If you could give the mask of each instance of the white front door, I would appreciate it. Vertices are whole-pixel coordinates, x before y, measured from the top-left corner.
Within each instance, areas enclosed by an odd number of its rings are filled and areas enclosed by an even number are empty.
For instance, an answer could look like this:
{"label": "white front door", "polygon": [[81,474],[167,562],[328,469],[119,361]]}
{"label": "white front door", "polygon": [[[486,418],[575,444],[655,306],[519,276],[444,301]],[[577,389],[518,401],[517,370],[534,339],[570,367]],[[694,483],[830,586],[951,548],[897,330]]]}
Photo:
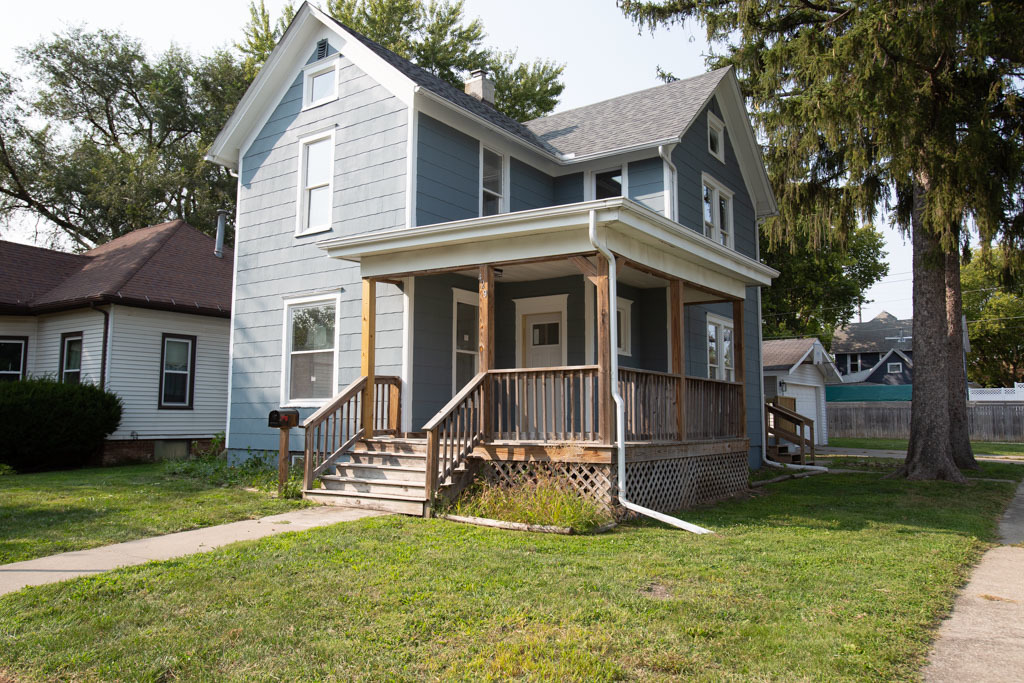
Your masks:
{"label": "white front door", "polygon": [[523,352],[522,366],[527,368],[550,367],[556,367],[562,365],[564,337],[564,331],[562,327],[562,316],[560,312],[523,315]]}

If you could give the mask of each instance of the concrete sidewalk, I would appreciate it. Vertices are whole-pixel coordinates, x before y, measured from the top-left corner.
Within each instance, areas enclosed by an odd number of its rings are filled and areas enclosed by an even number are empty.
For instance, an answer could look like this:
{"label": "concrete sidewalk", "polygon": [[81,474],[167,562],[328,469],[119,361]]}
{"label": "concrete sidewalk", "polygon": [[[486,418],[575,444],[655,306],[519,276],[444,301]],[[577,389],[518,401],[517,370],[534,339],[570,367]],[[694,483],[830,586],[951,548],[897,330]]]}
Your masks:
{"label": "concrete sidewalk", "polygon": [[957,598],[951,616],[942,623],[928,663],[923,672],[924,680],[930,683],[973,681],[1021,681],[1024,677],[1024,548],[1009,545],[1024,542],[1024,485],[1021,485],[1000,523],[999,530],[1002,545],[986,552]]}
{"label": "concrete sidewalk", "polygon": [[16,591],[28,586],[40,585],[107,571],[120,567],[140,564],[154,560],[164,560],[200,552],[205,552],[238,541],[256,539],[284,532],[304,530],[386,513],[354,508],[319,506],[252,520],[247,520],[84,550],[71,552],[0,566],[0,595]]}

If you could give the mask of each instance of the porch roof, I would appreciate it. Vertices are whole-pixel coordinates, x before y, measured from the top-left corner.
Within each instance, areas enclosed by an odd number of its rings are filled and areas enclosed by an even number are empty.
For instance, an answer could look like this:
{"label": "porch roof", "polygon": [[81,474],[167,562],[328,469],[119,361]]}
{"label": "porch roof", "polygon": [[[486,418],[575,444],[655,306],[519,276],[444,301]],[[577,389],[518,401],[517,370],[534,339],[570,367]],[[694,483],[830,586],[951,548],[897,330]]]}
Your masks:
{"label": "porch roof", "polygon": [[503,264],[594,252],[588,233],[590,211],[596,211],[599,238],[611,251],[637,264],[737,298],[745,298],[745,286],[768,286],[779,273],[768,266],[728,248],[629,199],[618,197],[416,227],[394,229],[325,240],[318,243],[330,256],[361,263],[361,277],[397,277],[432,271],[453,270],[484,264]]}

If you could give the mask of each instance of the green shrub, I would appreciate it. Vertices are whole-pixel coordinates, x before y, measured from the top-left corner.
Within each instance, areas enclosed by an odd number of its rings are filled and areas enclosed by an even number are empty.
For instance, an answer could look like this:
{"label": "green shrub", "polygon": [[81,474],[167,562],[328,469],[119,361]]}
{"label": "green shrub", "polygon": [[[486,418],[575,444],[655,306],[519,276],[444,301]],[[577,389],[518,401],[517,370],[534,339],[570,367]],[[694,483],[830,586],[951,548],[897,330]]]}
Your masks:
{"label": "green shrub", "polygon": [[478,482],[446,511],[452,514],[479,517],[538,525],[569,527],[579,532],[585,532],[612,521],[612,517],[592,502],[583,498],[568,488],[564,482],[552,475],[542,474],[532,478],[524,478],[512,486],[499,486]]}
{"label": "green shrub", "polygon": [[105,437],[115,431],[121,420],[123,406],[120,397],[91,384],[63,384],[48,377],[0,383],[0,414],[5,415],[4,437],[0,443],[0,462],[20,472],[70,469],[84,466],[100,454]]}

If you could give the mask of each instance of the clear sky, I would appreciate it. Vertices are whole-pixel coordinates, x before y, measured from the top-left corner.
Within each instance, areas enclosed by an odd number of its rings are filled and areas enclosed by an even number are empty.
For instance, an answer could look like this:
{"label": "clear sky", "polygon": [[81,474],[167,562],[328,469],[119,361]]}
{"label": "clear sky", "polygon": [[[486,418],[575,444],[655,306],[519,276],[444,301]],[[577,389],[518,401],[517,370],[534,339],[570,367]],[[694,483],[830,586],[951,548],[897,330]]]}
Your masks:
{"label": "clear sky", "polygon": [[[564,76],[566,87],[559,108],[571,108],[656,85],[656,65],[683,78],[705,71],[704,56],[708,50],[702,26],[684,26],[642,34],[617,10],[614,0],[466,0],[467,15],[480,17],[488,33],[486,44],[503,49],[518,49],[520,59],[545,58],[567,64]],[[141,39],[150,51],[157,54],[173,43],[201,54],[217,47],[229,47],[239,36],[248,15],[248,0],[177,0],[169,5],[122,0],[96,1],[50,0],[43,11],[31,3],[9,3],[0,26],[0,69],[17,71],[15,49],[70,25],[84,24],[93,28],[119,28]],[[876,301],[862,309],[865,321],[884,309],[901,318],[911,317],[909,245],[886,227],[891,275],[868,293]],[[19,226],[14,230],[3,230],[3,238],[33,243],[32,226]],[[275,17],[284,0],[267,0],[267,6]]]}

